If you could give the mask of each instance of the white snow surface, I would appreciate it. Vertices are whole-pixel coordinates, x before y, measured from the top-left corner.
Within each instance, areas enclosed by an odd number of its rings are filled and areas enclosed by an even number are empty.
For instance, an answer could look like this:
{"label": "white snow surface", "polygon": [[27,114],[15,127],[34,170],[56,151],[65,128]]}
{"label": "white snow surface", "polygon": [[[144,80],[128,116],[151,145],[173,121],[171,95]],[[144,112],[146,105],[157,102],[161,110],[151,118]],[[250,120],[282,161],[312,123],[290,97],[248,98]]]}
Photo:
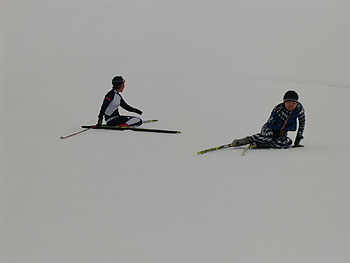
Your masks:
{"label": "white snow surface", "polygon": [[[34,0],[18,1],[0,0],[1,29],[0,64],[1,105],[0,262],[9,263],[83,263],[110,262],[133,263],[139,262],[162,263],[262,262],[273,263],[350,263],[350,230],[349,127],[350,65],[349,2],[338,0],[234,0],[230,1],[188,0],[167,1],[153,0],[68,0],[54,1]],[[241,157],[242,149],[233,149],[197,156],[197,151],[230,142],[234,139],[258,132],[274,106],[281,102],[283,94],[290,89],[296,90],[305,108],[307,121],[302,148],[283,150],[254,150]],[[127,81],[123,96],[129,104],[143,110],[142,119],[159,119],[158,123],[146,124],[142,127],[182,130],[178,135],[92,130],[64,140],[58,138],[81,130],[80,125],[95,124],[103,97],[111,86],[111,78],[121,74]]]}

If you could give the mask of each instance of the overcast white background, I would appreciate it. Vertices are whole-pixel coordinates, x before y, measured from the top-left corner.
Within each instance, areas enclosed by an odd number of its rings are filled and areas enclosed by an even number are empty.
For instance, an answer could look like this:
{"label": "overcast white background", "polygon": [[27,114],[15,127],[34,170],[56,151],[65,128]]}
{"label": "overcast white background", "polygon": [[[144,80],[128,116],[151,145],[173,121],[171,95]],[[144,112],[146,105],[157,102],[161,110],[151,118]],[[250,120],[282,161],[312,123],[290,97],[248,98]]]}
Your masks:
{"label": "overcast white background", "polygon": [[[114,1],[110,0],[44,1],[35,0],[19,1],[0,0],[0,70],[1,100],[0,251],[0,261],[8,263],[33,262],[202,262],[318,262],[349,262],[349,195],[348,148],[350,77],[348,73],[350,57],[349,12],[350,4],[346,1],[323,0],[319,1],[281,0],[277,1]],[[296,90],[305,108],[307,121],[302,148],[286,150],[254,150],[242,157],[240,148],[197,156],[196,151],[230,142],[234,139],[258,132],[275,105],[281,102],[283,94],[290,89]],[[103,97],[111,86],[111,78],[121,74],[127,81],[123,96],[129,104],[143,110],[142,119],[159,119],[158,123],[144,125],[144,127],[178,129],[183,132],[178,135],[152,134],[110,131],[90,131],[62,141],[58,138],[80,130],[80,125],[95,124]]]}

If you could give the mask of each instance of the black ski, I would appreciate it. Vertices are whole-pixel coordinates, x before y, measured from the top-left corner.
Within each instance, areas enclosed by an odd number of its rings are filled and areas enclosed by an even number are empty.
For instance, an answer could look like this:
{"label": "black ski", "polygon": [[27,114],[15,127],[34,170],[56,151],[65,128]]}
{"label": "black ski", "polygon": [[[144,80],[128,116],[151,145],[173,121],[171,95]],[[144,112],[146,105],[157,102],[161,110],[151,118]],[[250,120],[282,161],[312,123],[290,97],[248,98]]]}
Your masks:
{"label": "black ski", "polygon": [[143,132],[163,133],[176,134],[181,133],[180,131],[172,130],[171,130],[151,129],[138,127],[124,127],[112,126],[102,125],[98,127],[94,127],[94,125],[89,125],[91,126],[82,126],[82,128],[102,129],[111,130],[129,130]]}

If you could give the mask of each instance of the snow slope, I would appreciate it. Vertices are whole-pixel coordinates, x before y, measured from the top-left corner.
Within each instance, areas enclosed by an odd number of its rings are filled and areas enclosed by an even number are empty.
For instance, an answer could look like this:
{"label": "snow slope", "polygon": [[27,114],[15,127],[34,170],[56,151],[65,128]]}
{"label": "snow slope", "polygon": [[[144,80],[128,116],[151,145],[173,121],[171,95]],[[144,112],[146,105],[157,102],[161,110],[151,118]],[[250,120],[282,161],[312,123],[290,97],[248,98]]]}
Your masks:
{"label": "snow slope", "polygon": [[[350,182],[348,168],[350,142],[346,139],[350,127],[348,101],[350,93],[349,60],[349,2],[337,0],[308,1],[294,0],[210,1],[108,0],[44,1],[40,0],[14,1],[2,0],[0,4],[1,30],[1,128],[0,227],[0,262],[12,263],[29,262],[190,262],[296,262],[300,263],[349,262]],[[230,142],[234,139],[258,132],[274,106],[280,102],[285,91],[290,89],[297,91],[306,110],[307,123],[303,148],[284,150],[254,150],[242,157],[240,148],[197,156],[196,151]],[[112,77],[120,74],[128,81],[123,96],[129,104],[143,110],[142,119],[160,119],[158,123],[143,125],[147,127],[179,129],[183,132],[178,135],[107,131],[89,131],[61,142],[58,137],[79,131],[82,124],[94,124],[104,95],[109,90]]]}

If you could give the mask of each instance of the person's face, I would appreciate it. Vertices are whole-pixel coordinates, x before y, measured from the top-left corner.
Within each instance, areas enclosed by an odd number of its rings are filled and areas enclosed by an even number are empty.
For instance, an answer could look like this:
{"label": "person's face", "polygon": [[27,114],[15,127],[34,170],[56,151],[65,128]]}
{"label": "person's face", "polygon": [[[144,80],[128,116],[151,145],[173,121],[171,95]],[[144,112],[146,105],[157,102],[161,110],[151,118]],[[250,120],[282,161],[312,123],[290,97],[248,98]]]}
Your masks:
{"label": "person's face", "polygon": [[117,90],[119,92],[123,92],[123,91],[125,87],[125,80],[119,87]]}
{"label": "person's face", "polygon": [[290,111],[292,111],[296,108],[297,104],[297,102],[293,101],[286,101],[285,103],[284,101],[285,107],[286,109]]}

